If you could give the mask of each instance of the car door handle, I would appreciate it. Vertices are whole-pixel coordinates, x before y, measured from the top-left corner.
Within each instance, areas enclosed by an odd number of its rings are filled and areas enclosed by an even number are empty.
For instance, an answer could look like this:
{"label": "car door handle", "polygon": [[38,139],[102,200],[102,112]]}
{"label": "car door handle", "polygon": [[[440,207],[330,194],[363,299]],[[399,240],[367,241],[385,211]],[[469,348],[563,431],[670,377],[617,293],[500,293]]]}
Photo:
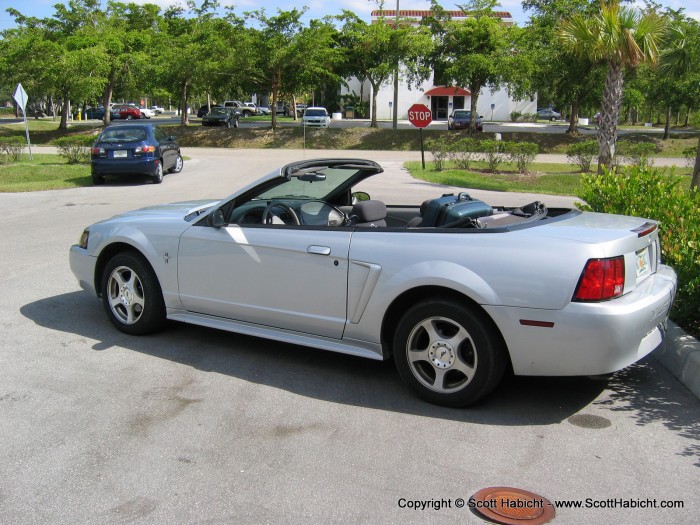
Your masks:
{"label": "car door handle", "polygon": [[307,247],[307,253],[312,254],[324,255],[327,256],[331,254],[331,248],[326,246],[311,245]]}

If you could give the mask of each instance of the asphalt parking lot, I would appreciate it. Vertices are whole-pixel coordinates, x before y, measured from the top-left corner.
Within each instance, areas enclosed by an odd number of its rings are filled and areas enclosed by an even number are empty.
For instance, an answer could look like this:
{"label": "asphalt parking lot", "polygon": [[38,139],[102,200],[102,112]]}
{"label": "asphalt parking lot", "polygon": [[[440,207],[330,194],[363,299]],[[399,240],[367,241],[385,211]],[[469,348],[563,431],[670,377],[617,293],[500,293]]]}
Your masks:
{"label": "asphalt parking lot", "polygon": [[[400,381],[391,362],[383,363],[175,323],[161,334],[132,338],[113,329],[96,299],[80,289],[68,266],[68,251],[86,225],[120,212],[157,203],[222,197],[288,161],[321,156],[315,151],[185,149],[185,168],[159,185],[121,180],[104,186],[21,194],[0,194],[2,216],[0,332],[0,524],[215,523],[483,523],[460,503],[485,486],[525,488],[559,504],[579,505],[583,508],[557,508],[553,523],[582,524],[694,523],[700,509],[700,401],[652,358],[607,378],[509,378],[491,397],[472,409],[456,410],[431,406],[414,397]],[[379,161],[387,171],[384,182],[368,183],[367,192],[390,203],[418,202],[451,190],[411,179],[400,167],[407,158],[420,159],[420,153],[322,152],[323,156],[361,156]],[[534,196],[471,192],[493,204],[525,204]],[[535,196],[551,206],[569,205],[573,199]]]}

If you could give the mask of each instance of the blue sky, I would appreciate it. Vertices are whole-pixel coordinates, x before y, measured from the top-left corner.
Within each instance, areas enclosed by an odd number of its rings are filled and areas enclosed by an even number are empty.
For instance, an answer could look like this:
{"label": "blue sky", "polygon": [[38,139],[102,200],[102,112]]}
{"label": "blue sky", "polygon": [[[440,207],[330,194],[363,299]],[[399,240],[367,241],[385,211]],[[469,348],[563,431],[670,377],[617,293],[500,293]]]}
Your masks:
{"label": "blue sky", "polygon": [[[266,1],[254,0],[220,0],[221,5],[235,5],[237,13],[241,14],[245,11],[263,8],[270,14],[275,13],[277,9],[288,10],[305,5],[309,8],[308,18],[320,18],[326,15],[338,14],[344,9],[352,11],[365,20],[369,21],[371,11],[377,8],[377,2],[368,0],[335,0],[331,2],[327,0]],[[13,20],[5,11],[8,7],[13,7],[28,16],[49,17],[54,13],[53,5],[63,2],[56,0],[0,0],[0,29],[12,28]],[[685,7],[687,15],[700,19],[700,0],[655,0],[660,4],[674,8]],[[521,0],[501,0],[501,10],[510,12],[517,23],[522,26],[527,22],[528,15],[522,11]],[[399,0],[401,9],[428,9],[430,5],[430,0]],[[184,0],[126,0],[136,3],[153,3],[164,7],[177,3],[185,4]],[[396,0],[388,0],[384,2],[385,9],[396,9]],[[447,9],[456,9],[456,3],[445,1],[440,3]]]}

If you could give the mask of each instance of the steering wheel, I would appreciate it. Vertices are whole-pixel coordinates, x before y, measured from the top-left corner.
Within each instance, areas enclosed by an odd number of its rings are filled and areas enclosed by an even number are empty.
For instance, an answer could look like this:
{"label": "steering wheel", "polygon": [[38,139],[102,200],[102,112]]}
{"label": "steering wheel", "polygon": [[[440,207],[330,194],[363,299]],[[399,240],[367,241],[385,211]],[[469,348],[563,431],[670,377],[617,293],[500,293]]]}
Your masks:
{"label": "steering wheel", "polygon": [[292,220],[292,224],[297,225],[301,224],[300,220],[297,214],[292,207],[282,202],[270,202],[266,207],[263,213],[262,218],[262,224],[273,224],[273,218],[279,216],[272,211],[275,207],[283,209]]}

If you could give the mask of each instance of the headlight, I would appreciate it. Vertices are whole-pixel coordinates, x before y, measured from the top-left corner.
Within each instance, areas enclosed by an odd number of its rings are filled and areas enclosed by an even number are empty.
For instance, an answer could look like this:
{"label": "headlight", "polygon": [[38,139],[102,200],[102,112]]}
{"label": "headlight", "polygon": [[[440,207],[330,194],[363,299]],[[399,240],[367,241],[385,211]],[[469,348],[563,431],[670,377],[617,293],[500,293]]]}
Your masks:
{"label": "headlight", "polygon": [[79,241],[78,246],[84,249],[87,249],[89,236],[89,232],[86,228],[86,230],[84,230],[81,236]]}

